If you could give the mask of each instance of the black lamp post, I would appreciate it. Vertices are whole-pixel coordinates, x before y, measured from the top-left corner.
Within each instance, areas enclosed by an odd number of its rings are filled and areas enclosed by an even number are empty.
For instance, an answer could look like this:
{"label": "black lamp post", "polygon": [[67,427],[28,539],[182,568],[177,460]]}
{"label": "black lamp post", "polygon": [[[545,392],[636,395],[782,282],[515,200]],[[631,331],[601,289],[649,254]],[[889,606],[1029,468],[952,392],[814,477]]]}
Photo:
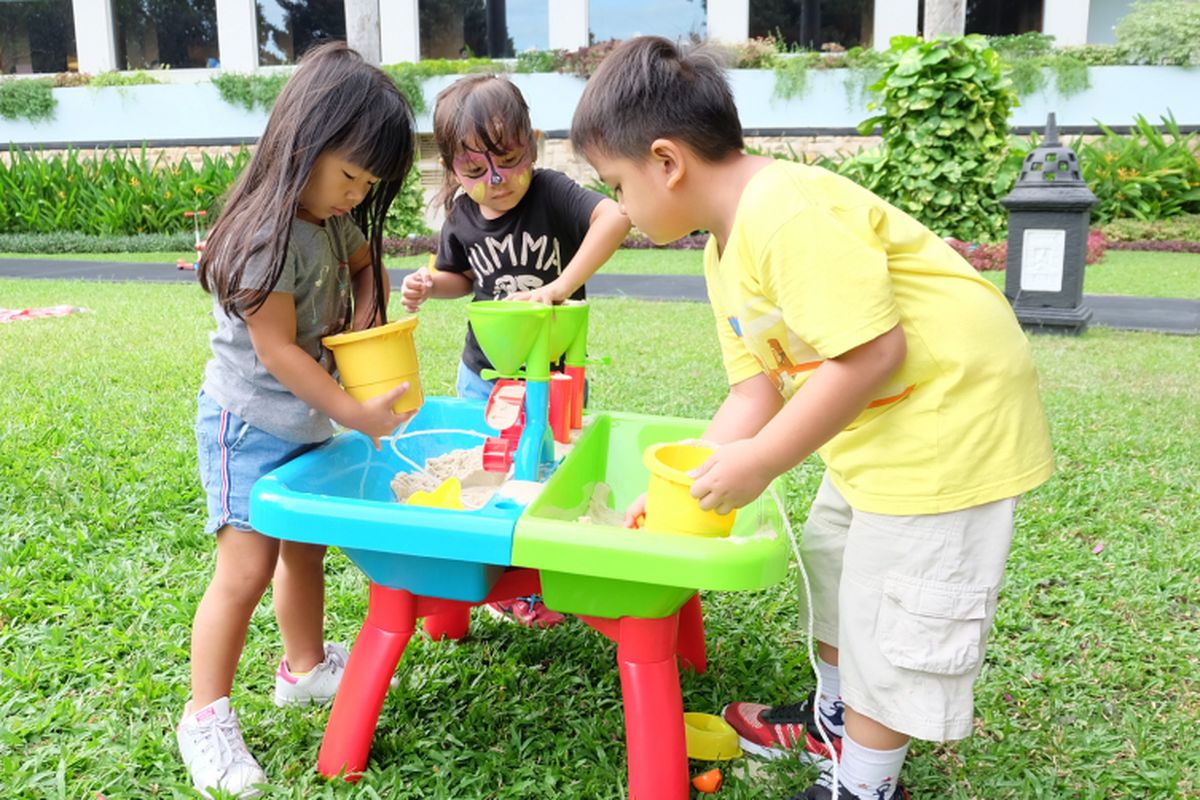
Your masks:
{"label": "black lamp post", "polygon": [[1005,292],[1021,325],[1030,331],[1078,335],[1086,330],[1093,313],[1083,303],[1083,283],[1091,208],[1098,201],[1082,178],[1076,154],[1058,140],[1055,116],[1052,112],[1048,117],[1044,142],[1026,157],[1016,187],[1001,202],[1009,211],[1009,224]]}

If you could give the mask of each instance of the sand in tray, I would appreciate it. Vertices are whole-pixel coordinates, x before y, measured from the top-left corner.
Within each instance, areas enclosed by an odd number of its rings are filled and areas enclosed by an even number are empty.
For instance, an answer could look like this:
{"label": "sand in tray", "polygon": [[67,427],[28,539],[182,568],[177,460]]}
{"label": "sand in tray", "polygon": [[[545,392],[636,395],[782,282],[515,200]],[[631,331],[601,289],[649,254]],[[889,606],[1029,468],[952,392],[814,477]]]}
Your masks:
{"label": "sand in tray", "polygon": [[466,510],[476,510],[483,507],[505,480],[505,474],[488,472],[483,469],[482,459],[483,447],[456,450],[428,459],[423,471],[410,473],[404,472],[398,473],[390,484],[398,502],[405,503],[413,493],[420,491],[432,492],[450,477],[458,478],[462,486],[461,500]]}

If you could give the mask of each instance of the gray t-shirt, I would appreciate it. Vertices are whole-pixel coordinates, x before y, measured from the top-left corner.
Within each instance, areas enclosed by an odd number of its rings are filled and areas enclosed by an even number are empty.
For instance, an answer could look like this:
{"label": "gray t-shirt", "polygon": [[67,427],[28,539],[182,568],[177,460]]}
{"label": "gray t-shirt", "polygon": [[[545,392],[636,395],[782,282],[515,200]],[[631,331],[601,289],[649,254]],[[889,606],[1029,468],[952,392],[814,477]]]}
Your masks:
{"label": "gray t-shirt", "polygon": [[[282,272],[273,291],[293,294],[296,313],[296,343],[332,375],[335,371],[332,353],[321,345],[321,337],[348,330],[352,321],[349,257],[366,241],[362,233],[348,217],[330,217],[322,226],[298,219],[294,220]],[[281,439],[302,443],[321,442],[333,433],[332,420],[295,396],[267,370],[256,356],[245,321],[226,315],[214,299],[214,315],[218,327],[210,337],[212,356],[206,367],[203,391],[224,408],[251,424]],[[254,286],[269,269],[265,258],[256,258],[246,265],[242,286]]]}

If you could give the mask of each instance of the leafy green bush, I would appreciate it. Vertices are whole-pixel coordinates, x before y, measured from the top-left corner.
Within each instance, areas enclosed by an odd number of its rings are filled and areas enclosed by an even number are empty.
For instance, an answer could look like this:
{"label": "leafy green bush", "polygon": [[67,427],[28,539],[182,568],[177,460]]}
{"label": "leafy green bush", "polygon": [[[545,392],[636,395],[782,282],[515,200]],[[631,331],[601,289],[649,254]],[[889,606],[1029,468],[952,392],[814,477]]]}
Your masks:
{"label": "leafy green bush", "polygon": [[802,51],[778,58],[774,64],[775,82],[773,93],[774,98],[791,99],[801,98],[807,91],[810,71],[817,66],[821,59],[820,54],[812,51]]}
{"label": "leafy green bush", "polygon": [[131,72],[125,72],[113,71],[100,73],[90,77],[86,85],[97,88],[108,87],[117,87],[161,84],[160,80],[150,73],[142,70]]}
{"label": "leafy green bush", "polygon": [[516,73],[551,73],[561,71],[564,63],[564,50],[527,50],[517,55],[515,69]]}
{"label": "leafy green bush", "polygon": [[1128,14],[1119,21],[1115,29],[1117,41],[1131,63],[1159,65],[1200,65],[1200,3],[1195,0],[1135,0]]}
{"label": "leafy green bush", "polygon": [[586,79],[590,78],[603,60],[610,53],[621,43],[616,40],[609,40],[571,51],[565,53],[561,71]]}
{"label": "leafy green bush", "polygon": [[243,74],[233,73],[220,73],[211,78],[224,102],[252,111],[257,109],[269,112],[291,73],[285,72],[266,73]]}
{"label": "leafy green bush", "polygon": [[864,136],[878,128],[883,138],[882,156],[861,182],[942,235],[975,242],[998,240],[1005,235],[1004,213],[997,199],[1006,179],[1007,151],[1007,118],[1017,99],[996,55],[983,36],[972,36],[941,38],[926,42],[914,37],[896,37],[891,41],[895,58],[872,89],[882,96],[869,107],[879,112],[858,126]]}
{"label": "leafy green bush", "polygon": [[[225,157],[202,154],[199,168],[186,160],[170,165],[160,156],[151,161],[145,151],[106,151],[86,158],[74,150],[53,157],[12,148],[8,164],[0,163],[0,233],[52,233],[64,231],[105,236],[191,231],[191,224],[182,216],[185,211],[206,210],[213,215],[216,205],[250,158],[246,149]],[[414,169],[388,215],[388,233],[396,236],[427,232],[423,218],[424,201],[418,170]]]}
{"label": "leafy green bush", "polygon": [[507,71],[506,64],[487,58],[468,58],[466,59],[429,59],[417,62],[405,62],[382,66],[382,70],[391,77],[408,100],[415,113],[421,113],[427,109],[423,91],[423,82],[428,78],[445,75],[464,74],[487,72],[501,73]]}
{"label": "leafy green bush", "polygon": [[58,253],[133,253],[156,252],[192,252],[194,241],[193,234],[189,229],[186,233],[157,234],[113,235],[104,236],[84,234],[72,231],[60,231],[52,233],[0,233],[0,252],[53,254]]}
{"label": "leafy green bush", "polygon": [[1171,241],[1200,243],[1200,214],[1184,214],[1161,220],[1148,220],[1124,219],[1114,220],[1102,226],[1102,231],[1107,239],[1118,242]]}
{"label": "leafy green bush", "polygon": [[1103,136],[1090,142],[1078,138],[1073,145],[1079,159],[1083,176],[1100,201],[1092,212],[1093,220],[1099,223],[1125,218],[1153,220],[1200,212],[1200,154],[1196,134],[1183,135],[1173,117],[1164,117],[1161,131],[1140,115],[1136,118],[1133,136],[1123,136],[1102,125]]}
{"label": "leafy green bush", "polygon": [[1104,44],[1088,44],[1084,45],[1061,47],[1061,52],[1074,58],[1089,66],[1112,66],[1126,64],[1128,61],[1123,49],[1117,46]]}
{"label": "leafy green bush", "polygon": [[401,191],[394,199],[385,222],[384,233],[386,237],[398,238],[413,235],[424,235],[431,232],[425,221],[424,212],[426,205],[418,167],[414,167],[409,174]]}
{"label": "leafy green bush", "polygon": [[27,119],[34,121],[52,118],[56,105],[56,101],[52,94],[53,80],[48,78],[30,79],[7,78],[0,80],[0,117],[12,120]]}
{"label": "leafy green bush", "polygon": [[731,67],[735,69],[771,69],[778,63],[780,50],[779,43],[773,36],[751,38],[725,46],[731,57]]}
{"label": "leafy green bush", "polygon": [[1068,50],[1055,50],[1053,36],[1037,32],[1028,32],[1020,35],[989,37],[989,43],[1009,69],[1013,87],[1019,95],[1024,96],[1038,92],[1045,88],[1047,81],[1047,73],[1054,75],[1056,91],[1064,97],[1079,93],[1089,88],[1088,63]]}
{"label": "leafy green bush", "polygon": [[211,209],[249,158],[245,149],[229,157],[203,155],[199,168],[186,160],[166,165],[161,156],[151,161],[145,152],[106,150],[86,158],[74,149],[56,157],[11,148],[9,164],[0,163],[0,193],[7,201],[0,205],[0,232],[22,232],[43,233],[71,231],[94,235],[172,233],[185,229],[184,210]]}

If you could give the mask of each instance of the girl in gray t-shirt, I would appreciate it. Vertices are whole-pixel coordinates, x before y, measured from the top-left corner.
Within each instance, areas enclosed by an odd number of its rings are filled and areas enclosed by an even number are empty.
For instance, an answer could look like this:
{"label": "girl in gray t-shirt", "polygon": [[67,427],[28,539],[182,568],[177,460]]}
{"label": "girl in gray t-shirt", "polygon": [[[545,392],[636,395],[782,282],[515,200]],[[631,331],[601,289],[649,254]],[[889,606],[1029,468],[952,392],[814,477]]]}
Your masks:
{"label": "girl in gray t-shirt", "polygon": [[208,531],[216,534],[217,567],[194,618],[191,646],[191,696],[177,729],[178,745],[194,786],[206,795],[213,787],[241,796],[267,779],[243,740],[229,697],[251,615],[274,576],[274,602],[285,651],[276,675],[276,704],[327,702],[338,688],[348,656],[342,645],[323,643],[323,547],[274,539],[253,531],[249,523],[249,491],[259,477],[329,438],[333,421],[379,440],[412,415],[396,415],[391,408],[406,386],[361,404],[344,392],[333,376],[332,356],[320,345],[322,336],[385,322],[388,285],[381,257],[383,219],[412,166],[414,137],[411,109],[392,81],[341,42],[310,49],[280,94],[250,163],[232,191],[208,239],[198,270],[200,285],[213,295],[217,326],[199,400],[196,430],[201,477],[208,497]]}

